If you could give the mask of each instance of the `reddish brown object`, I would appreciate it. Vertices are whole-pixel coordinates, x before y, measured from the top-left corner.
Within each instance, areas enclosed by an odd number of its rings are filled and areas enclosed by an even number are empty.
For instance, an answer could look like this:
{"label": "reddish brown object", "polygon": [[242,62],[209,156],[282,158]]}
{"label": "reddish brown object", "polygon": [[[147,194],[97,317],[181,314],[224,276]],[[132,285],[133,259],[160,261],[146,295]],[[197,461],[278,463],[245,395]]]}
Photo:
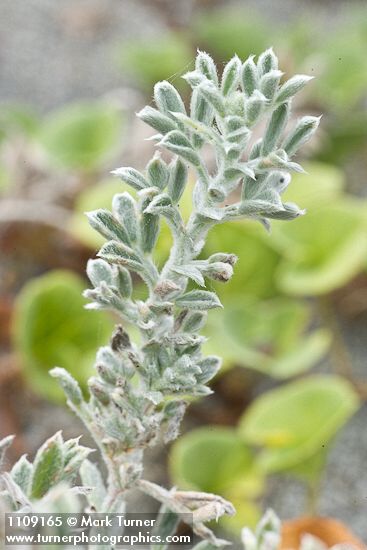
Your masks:
{"label": "reddish brown object", "polygon": [[[21,434],[21,417],[17,403],[20,398],[24,403],[24,388],[19,367],[17,363],[14,355],[8,354],[4,354],[0,356],[0,416],[1,420],[0,427],[0,440],[5,437],[11,434]],[[7,454],[11,463],[26,451],[22,437],[18,435]]]}
{"label": "reddish brown object", "polygon": [[12,301],[9,296],[3,295],[0,294],[0,347],[8,348],[10,344],[10,322],[12,311],[12,305],[13,307]]}
{"label": "reddish brown object", "polygon": [[354,536],[342,523],[330,518],[306,517],[294,520],[284,521],[282,528],[282,540],[280,550],[298,549],[303,534],[310,534],[316,536],[329,547],[336,544],[347,543],[353,545],[359,550],[366,550],[367,546]]}

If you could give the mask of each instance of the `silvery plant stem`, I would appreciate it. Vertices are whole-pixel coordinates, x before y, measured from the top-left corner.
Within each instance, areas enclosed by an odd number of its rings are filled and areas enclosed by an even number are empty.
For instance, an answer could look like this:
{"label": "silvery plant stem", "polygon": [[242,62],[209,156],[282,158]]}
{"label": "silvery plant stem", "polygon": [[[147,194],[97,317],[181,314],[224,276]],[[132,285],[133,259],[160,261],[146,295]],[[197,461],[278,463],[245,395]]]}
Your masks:
{"label": "silvery plant stem", "polygon": [[[229,282],[237,257],[229,251],[220,251],[207,257],[203,251],[207,234],[215,225],[241,219],[253,219],[269,229],[271,220],[292,220],[305,213],[297,205],[282,201],[282,194],[291,182],[291,172],[301,172],[303,167],[292,158],[318,127],[320,117],[305,116],[293,122],[290,116],[293,98],[311,79],[304,74],[287,79],[278,68],[278,59],[270,48],[256,59],[252,55],[243,63],[236,55],[226,64],[220,77],[212,57],[202,51],[197,53],[194,70],[182,76],[192,89],[190,101],[186,105],[173,85],[166,81],[157,83],[154,89],[155,107],[147,106],[137,116],[153,128],[157,151],[142,172],[130,167],[119,168],[113,172],[131,191],[114,195],[111,210],[99,209],[87,214],[92,227],[106,239],[96,258],[88,262],[87,271],[92,287],[85,292],[89,309],[110,309],[120,318],[109,344],[98,350],[95,364],[96,374],[88,380],[89,398],[85,398],[76,381],[62,368],[56,367],[51,372],[64,389],[69,405],[81,418],[95,440],[107,468],[106,483],[95,464],[83,456],[79,470],[83,485],[93,489],[85,496],[93,510],[108,512],[125,510],[126,491],[135,488],[160,501],[162,514],[168,511],[178,519],[186,514],[192,515],[194,532],[203,539],[200,550],[226,545],[204,523],[235,512],[232,505],[217,495],[164,489],[143,478],[144,450],[162,440],[165,444],[178,436],[180,424],[189,401],[212,393],[208,384],[218,371],[221,363],[219,357],[203,355],[201,332],[210,309],[223,307],[215,292],[206,290],[207,280]],[[172,233],[172,245],[169,256],[162,268],[157,265],[155,252],[163,219]],[[60,452],[59,478],[70,446],[79,457],[87,451],[59,438],[56,443]],[[192,194],[192,210],[186,224],[180,206],[184,194]],[[147,286],[147,297],[143,301],[133,289],[138,279]],[[171,156],[170,163],[163,160],[159,150],[166,150]],[[197,178],[193,188],[188,184],[190,172]],[[215,167],[204,162],[209,150]],[[257,124],[265,128],[258,140]]]}

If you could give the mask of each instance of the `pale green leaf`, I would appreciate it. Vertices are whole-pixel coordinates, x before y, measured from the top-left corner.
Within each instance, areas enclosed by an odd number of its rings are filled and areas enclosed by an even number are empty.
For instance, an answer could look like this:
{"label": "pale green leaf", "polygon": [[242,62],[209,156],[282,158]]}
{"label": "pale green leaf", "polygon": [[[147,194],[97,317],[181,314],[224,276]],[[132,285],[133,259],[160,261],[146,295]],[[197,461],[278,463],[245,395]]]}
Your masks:
{"label": "pale green leaf", "polygon": [[344,285],[363,269],[367,252],[367,233],[366,220],[367,204],[363,201],[345,197],[343,200],[336,201],[328,206],[310,211],[307,216],[294,222],[291,230],[284,225],[276,228],[275,242],[284,250],[284,261],[280,264],[277,276],[277,281],[280,288],[289,294],[300,295],[317,295],[327,293]]}
{"label": "pale green leaf", "polygon": [[35,392],[49,399],[64,399],[63,394],[54,380],[49,376],[48,371],[56,365],[66,368],[81,385],[85,387],[86,380],[92,369],[96,346],[104,344],[113,327],[113,323],[105,312],[89,312],[84,309],[85,301],[81,295],[86,284],[78,275],[65,271],[55,271],[29,281],[18,295],[15,306],[13,326],[13,340],[15,348],[20,357],[25,378]]}
{"label": "pale green leaf", "polygon": [[301,379],[270,391],[260,397],[245,411],[239,426],[239,433],[246,443],[258,446],[262,449],[258,459],[259,466],[267,472],[287,469],[309,459],[319,451],[323,445],[327,445],[336,433],[355,412],[359,404],[359,398],[350,384],[340,377],[331,375],[317,375],[305,379]]}
{"label": "pale green leaf", "polygon": [[62,440],[60,432],[45,442],[37,452],[33,465],[33,472],[31,490],[31,496],[35,499],[40,499],[46,494],[48,490],[58,483],[61,477],[63,471],[64,459],[63,453]]}
{"label": "pale green leaf", "polygon": [[84,102],[69,105],[48,116],[41,127],[38,137],[49,159],[57,165],[65,168],[89,172],[96,169],[113,154],[118,147],[121,134],[122,120],[121,114],[115,105],[102,102]]}

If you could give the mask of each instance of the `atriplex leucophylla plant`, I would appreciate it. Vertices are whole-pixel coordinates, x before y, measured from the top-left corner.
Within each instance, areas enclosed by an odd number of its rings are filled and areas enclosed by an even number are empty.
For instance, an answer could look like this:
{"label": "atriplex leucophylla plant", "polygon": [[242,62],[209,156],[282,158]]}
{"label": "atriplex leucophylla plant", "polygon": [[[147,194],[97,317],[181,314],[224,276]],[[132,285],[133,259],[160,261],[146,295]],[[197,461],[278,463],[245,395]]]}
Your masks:
{"label": "atriplex leucophylla plant", "polygon": [[[50,372],[62,385],[70,406],[86,425],[100,450],[109,474],[105,485],[95,465],[84,458],[80,471],[83,485],[98,488],[86,497],[95,510],[107,512],[123,509],[127,489],[136,488],[160,501],[163,511],[168,510],[178,515],[192,512],[195,532],[210,544],[222,544],[205,525],[207,521],[234,512],[232,505],[216,495],[164,489],[142,478],[144,449],[155,444],[162,433],[165,443],[176,438],[189,399],[212,393],[207,384],[220,368],[220,359],[213,356],[202,357],[201,349],[204,338],[198,334],[205,323],[208,310],[222,306],[216,294],[205,289],[205,279],[227,282],[231,277],[237,258],[229,252],[219,252],[207,258],[200,258],[208,231],[217,224],[245,218],[258,219],[267,229],[271,219],[292,220],[304,213],[294,204],[282,202],[281,195],[290,182],[289,172],[303,169],[291,159],[301,145],[310,138],[318,126],[319,118],[308,116],[299,119],[284,136],[290,114],[292,99],[311,78],[300,74],[281,83],[283,74],[278,68],[278,60],[270,48],[261,55],[256,64],[253,55],[243,64],[236,55],[225,67],[220,80],[213,60],[206,53],[198,52],[194,71],[183,76],[193,90],[188,111],[174,86],[166,81],[155,84],[154,95],[156,107],[147,106],[137,115],[157,132],[153,137],[158,147],[175,154],[169,165],[156,153],[143,173],[133,168],[121,168],[113,172],[136,192],[115,195],[111,211],[100,209],[88,214],[91,225],[107,239],[95,260],[88,261],[87,274],[94,288],[85,292],[93,309],[111,309],[121,317],[122,325],[117,326],[109,345],[98,350],[96,362],[96,375],[89,380],[90,399],[86,402],[76,381],[64,369],[56,368]],[[169,258],[161,270],[157,268],[152,255],[158,238],[161,217],[165,219],[172,233],[173,244]],[[178,205],[188,180],[188,165],[192,168],[197,177],[192,196],[192,212],[188,222],[184,222]],[[24,463],[13,468],[28,470],[29,484],[18,486],[27,500],[44,495],[32,492],[37,467]],[[76,448],[77,442],[60,442],[57,472],[51,479],[62,481],[68,454],[66,446]],[[146,284],[149,294],[145,302],[134,298],[131,273],[137,274]],[[215,170],[209,170],[202,153],[204,145],[211,146],[215,159]],[[129,323],[138,329],[140,338],[133,341],[128,332]],[[258,139],[257,125],[266,120],[262,138]],[[18,476],[11,474],[8,482],[17,485]],[[234,192],[237,199],[226,204],[227,197]],[[186,290],[190,281],[198,286],[192,290]]]}

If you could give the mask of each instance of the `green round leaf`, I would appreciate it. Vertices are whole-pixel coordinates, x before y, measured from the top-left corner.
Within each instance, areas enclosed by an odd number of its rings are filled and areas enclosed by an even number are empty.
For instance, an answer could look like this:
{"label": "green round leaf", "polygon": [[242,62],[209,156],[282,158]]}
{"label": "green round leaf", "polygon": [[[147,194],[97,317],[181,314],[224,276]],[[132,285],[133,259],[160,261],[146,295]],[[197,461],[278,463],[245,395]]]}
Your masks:
{"label": "green round leaf", "polygon": [[86,172],[95,170],[113,154],[119,144],[121,132],[121,111],[114,105],[101,102],[85,102],[69,105],[48,116],[41,127],[38,138],[51,162],[67,169],[74,169]]}
{"label": "green round leaf", "polygon": [[204,353],[220,355],[224,361],[224,368],[236,365],[254,369],[279,379],[287,378],[303,372],[312,367],[326,354],[330,343],[330,338],[326,329],[307,333],[311,319],[311,312],[308,305],[291,299],[280,297],[265,301],[243,299],[239,296],[225,304],[224,311],[211,313],[203,333],[208,337],[208,341],[204,344]]}
{"label": "green round leaf", "polygon": [[194,430],[183,436],[173,444],[170,457],[170,470],[173,482],[183,489],[202,491],[219,494],[234,504],[237,514],[233,517],[224,517],[220,519],[221,524],[226,530],[238,533],[244,524],[254,526],[259,518],[259,510],[255,500],[260,496],[264,488],[264,477],[256,468],[252,451],[239,437],[234,429],[214,426],[208,426]]}
{"label": "green round leaf", "polygon": [[92,312],[84,309],[85,301],[81,294],[86,285],[83,279],[76,275],[66,271],[54,271],[32,280],[25,285],[19,294],[15,306],[13,330],[14,347],[19,354],[22,362],[24,375],[34,391],[47,398],[60,399],[63,395],[56,382],[49,376],[48,371],[55,366],[65,367],[83,387],[91,373],[97,347],[106,343],[113,327],[112,321],[105,312],[98,311]]}
{"label": "green round leaf", "polygon": [[275,238],[277,245],[283,249],[284,259],[280,264],[276,277],[280,289],[287,293],[297,295],[318,295],[330,292],[344,285],[363,269],[367,253],[366,202],[347,197],[322,208],[309,211],[307,215],[292,222],[292,226],[285,224],[276,227],[276,233]]}
{"label": "green round leaf", "polygon": [[[297,173],[293,174],[291,183],[282,196],[284,202],[293,202],[299,205],[303,209],[314,211],[320,207],[328,204],[339,197],[344,189],[345,179],[343,172],[334,166],[318,162],[308,162],[302,164],[306,172],[305,174],[301,173]],[[283,223],[278,221],[273,223],[274,232],[276,233],[276,227]]]}
{"label": "green round leaf", "polygon": [[280,379],[286,379],[302,373],[317,365],[326,355],[329,350],[331,341],[331,335],[328,330],[324,329],[312,330],[312,332],[292,341],[289,341],[286,349],[281,353],[270,361],[268,373],[275,378]]}
{"label": "green round leaf", "polygon": [[173,482],[183,488],[223,494],[228,489],[235,485],[237,481],[253,474],[254,460],[253,454],[246,444],[240,439],[234,429],[211,426],[194,430],[183,436],[173,444],[170,457],[170,470]]}
{"label": "green round leaf", "polygon": [[216,225],[209,233],[203,255],[204,259],[215,252],[235,253],[239,259],[235,269],[235,275],[227,284],[217,283],[213,285],[220,298],[226,303],[226,297],[230,298],[248,296],[262,298],[273,297],[277,292],[274,281],[274,274],[280,259],[279,253],[273,249],[270,240],[263,228],[257,226],[252,222],[242,221],[229,224]]}
{"label": "green round leaf", "polygon": [[327,445],[336,433],[354,413],[358,408],[359,400],[354,390],[348,382],[337,376],[318,375],[290,383],[285,386],[272,390],[261,396],[247,409],[240,422],[239,433],[245,442],[263,448],[257,460],[259,467],[268,472],[284,470],[297,465],[311,458]]}

